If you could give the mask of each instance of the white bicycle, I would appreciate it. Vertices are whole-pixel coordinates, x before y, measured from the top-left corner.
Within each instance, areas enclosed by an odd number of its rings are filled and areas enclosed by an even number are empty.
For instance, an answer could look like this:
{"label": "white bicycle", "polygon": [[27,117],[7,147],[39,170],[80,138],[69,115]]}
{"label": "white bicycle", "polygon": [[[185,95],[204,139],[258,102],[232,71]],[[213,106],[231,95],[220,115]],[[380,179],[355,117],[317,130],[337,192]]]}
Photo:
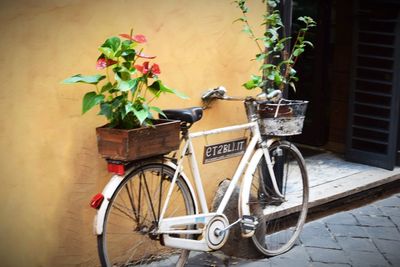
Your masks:
{"label": "white bicycle", "polygon": [[[110,180],[102,192],[104,199],[98,208],[94,223],[95,233],[97,235],[99,256],[102,266],[128,266],[143,265],[164,266],[185,265],[191,250],[200,251],[212,251],[220,249],[225,243],[228,237],[230,228],[239,223],[243,238],[251,238],[256,248],[268,257],[286,252],[293,246],[303,227],[306,217],[308,205],[308,181],[305,163],[301,153],[293,144],[278,137],[265,135],[263,123],[257,111],[260,102],[253,98],[240,99],[226,96],[226,90],[222,87],[207,91],[203,99],[243,100],[249,120],[248,123],[194,133],[189,133],[190,126],[201,119],[203,112],[202,108],[193,108],[164,111],[168,118],[181,121],[182,144],[178,157],[169,157],[165,155],[132,162],[111,162],[113,169],[119,171]],[[211,160],[225,153],[244,153],[227,189],[216,211],[210,212],[206,199],[192,140],[200,137],[234,131],[240,131],[244,129],[251,129],[251,137],[246,148],[245,140],[235,140],[206,149],[205,156]],[[229,222],[224,212],[236,186],[240,186],[237,220]],[[189,160],[189,165],[193,176],[191,181],[183,171],[183,161],[186,156]],[[275,92],[266,97],[270,98],[279,93]]]}

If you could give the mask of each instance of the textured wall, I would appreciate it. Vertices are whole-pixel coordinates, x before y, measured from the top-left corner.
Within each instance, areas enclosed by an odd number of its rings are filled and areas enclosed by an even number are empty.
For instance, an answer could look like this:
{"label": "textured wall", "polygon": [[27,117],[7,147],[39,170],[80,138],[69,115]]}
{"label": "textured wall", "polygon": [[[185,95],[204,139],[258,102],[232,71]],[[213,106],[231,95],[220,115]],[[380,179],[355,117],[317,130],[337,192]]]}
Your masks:
{"label": "textured wall", "polygon": [[[105,163],[97,154],[94,128],[104,123],[104,119],[95,115],[95,110],[81,117],[81,98],[88,88],[83,85],[72,86],[59,84],[61,80],[75,73],[96,74],[95,63],[98,55],[97,48],[108,36],[129,31],[132,26],[137,33],[144,33],[149,38],[148,53],[158,55],[157,61],[161,67],[161,77],[165,83],[188,94],[192,100],[184,101],[172,97],[158,102],[161,107],[175,107],[200,105],[199,96],[204,89],[223,84],[235,95],[247,94],[240,86],[257,68],[250,60],[256,51],[255,45],[241,32],[241,25],[231,22],[240,15],[230,0],[124,0],[109,1],[41,0],[1,0],[0,5],[0,79],[2,86],[0,93],[0,183],[0,257],[2,266],[91,266],[97,264],[96,240],[92,233],[92,219],[95,212],[87,206],[91,196],[101,190],[109,177],[105,170]],[[210,111],[206,111],[205,117],[195,128],[209,128],[246,121],[241,103],[217,103]],[[209,165],[205,173],[204,182],[212,187],[229,174],[221,176],[221,168],[229,169],[230,160]],[[204,143],[212,143],[212,139],[200,140],[200,146]],[[260,5],[252,8],[258,12],[262,10]],[[206,197],[212,198],[213,190]]]}

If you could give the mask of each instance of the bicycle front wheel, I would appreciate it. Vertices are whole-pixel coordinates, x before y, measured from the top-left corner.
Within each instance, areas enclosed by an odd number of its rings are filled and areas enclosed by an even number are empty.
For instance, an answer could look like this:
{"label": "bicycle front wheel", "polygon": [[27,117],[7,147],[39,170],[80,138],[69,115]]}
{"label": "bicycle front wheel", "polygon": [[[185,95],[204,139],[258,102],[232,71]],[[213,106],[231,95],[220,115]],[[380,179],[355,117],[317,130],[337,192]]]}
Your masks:
{"label": "bicycle front wheel", "polygon": [[254,244],[259,251],[265,255],[270,256],[274,256],[288,251],[295,243],[305,223],[308,206],[308,179],[304,160],[298,149],[291,143],[284,141],[280,141],[275,143],[269,148],[269,152],[273,166],[273,170],[277,181],[277,186],[280,192],[283,197],[279,196],[273,188],[271,180],[265,159],[261,152],[258,155],[258,163],[252,172],[252,180],[247,198],[247,209],[251,215],[258,217],[259,223],[255,233],[252,238]]}
{"label": "bicycle front wheel", "polygon": [[[102,266],[112,267],[117,266],[168,266],[183,265],[187,259],[189,251],[162,246],[162,237],[154,232],[158,226],[158,222],[175,170],[168,166],[160,163],[152,163],[137,168],[128,174],[113,194],[108,207],[103,225],[103,234],[98,236],[98,250]],[[195,210],[193,198],[184,179],[179,175],[174,188],[164,217],[173,217],[194,214]],[[174,235],[174,237],[187,238],[193,238],[189,235]],[[185,225],[180,230],[189,229]]]}

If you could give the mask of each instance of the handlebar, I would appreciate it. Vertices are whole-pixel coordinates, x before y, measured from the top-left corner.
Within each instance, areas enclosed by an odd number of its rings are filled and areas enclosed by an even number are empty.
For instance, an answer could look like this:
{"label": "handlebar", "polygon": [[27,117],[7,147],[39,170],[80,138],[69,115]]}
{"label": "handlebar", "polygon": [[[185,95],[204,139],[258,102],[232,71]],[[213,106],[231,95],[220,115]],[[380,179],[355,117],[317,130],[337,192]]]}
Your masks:
{"label": "handlebar", "polygon": [[262,93],[258,94],[255,98],[250,97],[234,97],[226,95],[227,91],[225,87],[221,86],[215,88],[207,90],[201,97],[202,101],[208,103],[215,99],[225,100],[232,101],[244,101],[248,99],[253,99],[257,101],[262,101],[278,99],[278,100],[282,98],[282,92],[279,90],[275,90],[267,94],[266,93]]}
{"label": "handlebar", "polygon": [[224,97],[227,91],[224,86],[220,86],[215,88],[207,90],[202,96],[201,99],[204,101],[210,100],[214,98],[221,99]]}

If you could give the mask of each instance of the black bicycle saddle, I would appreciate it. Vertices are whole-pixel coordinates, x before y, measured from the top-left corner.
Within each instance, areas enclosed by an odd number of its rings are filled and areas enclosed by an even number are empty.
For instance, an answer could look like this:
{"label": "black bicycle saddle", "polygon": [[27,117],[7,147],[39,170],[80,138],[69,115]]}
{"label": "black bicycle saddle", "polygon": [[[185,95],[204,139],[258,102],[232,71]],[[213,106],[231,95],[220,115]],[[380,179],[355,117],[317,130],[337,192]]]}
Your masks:
{"label": "black bicycle saddle", "polygon": [[203,109],[200,107],[190,107],[192,108],[178,109],[173,109],[163,110],[163,112],[166,116],[167,119],[183,121],[187,123],[191,124],[198,121],[202,118],[203,114]]}

